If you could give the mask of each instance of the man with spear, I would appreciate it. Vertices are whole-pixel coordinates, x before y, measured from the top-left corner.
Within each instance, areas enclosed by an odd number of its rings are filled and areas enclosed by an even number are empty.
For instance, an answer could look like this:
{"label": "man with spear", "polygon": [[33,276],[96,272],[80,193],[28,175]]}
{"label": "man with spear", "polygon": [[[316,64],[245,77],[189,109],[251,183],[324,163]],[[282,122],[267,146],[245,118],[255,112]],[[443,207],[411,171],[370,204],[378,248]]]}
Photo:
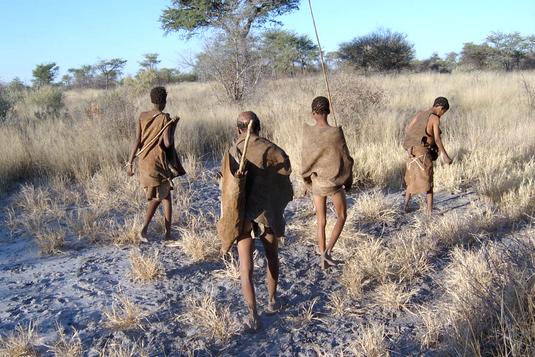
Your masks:
{"label": "man with spear", "polygon": [[259,238],[263,244],[267,261],[267,281],[269,301],[266,313],[276,313],[281,307],[281,302],[277,300],[276,293],[279,271],[278,248],[278,238],[285,234],[284,208],[293,198],[293,191],[290,179],[291,167],[289,158],[283,150],[268,140],[259,136],[261,122],[255,113],[248,111],[239,114],[237,122],[238,138],[224,157],[222,165],[221,197],[222,215],[218,225],[218,234],[222,242],[222,250],[225,254],[230,248],[233,242],[237,241],[240,266],[240,274],[243,294],[249,312],[247,326],[252,333],[260,328],[253,282],[253,252],[254,248],[253,235]]}

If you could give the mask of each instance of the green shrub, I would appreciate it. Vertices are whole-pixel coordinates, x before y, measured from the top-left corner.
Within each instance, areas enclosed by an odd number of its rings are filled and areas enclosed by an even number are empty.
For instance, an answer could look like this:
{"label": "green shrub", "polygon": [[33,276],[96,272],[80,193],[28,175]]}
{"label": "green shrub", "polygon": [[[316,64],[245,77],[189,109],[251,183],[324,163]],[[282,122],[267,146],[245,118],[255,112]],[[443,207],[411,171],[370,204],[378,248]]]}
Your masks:
{"label": "green shrub", "polygon": [[26,92],[18,102],[14,106],[14,113],[16,117],[23,119],[44,119],[50,117],[59,117],[61,110],[64,106],[63,101],[63,92],[60,88],[51,86],[43,86]]}

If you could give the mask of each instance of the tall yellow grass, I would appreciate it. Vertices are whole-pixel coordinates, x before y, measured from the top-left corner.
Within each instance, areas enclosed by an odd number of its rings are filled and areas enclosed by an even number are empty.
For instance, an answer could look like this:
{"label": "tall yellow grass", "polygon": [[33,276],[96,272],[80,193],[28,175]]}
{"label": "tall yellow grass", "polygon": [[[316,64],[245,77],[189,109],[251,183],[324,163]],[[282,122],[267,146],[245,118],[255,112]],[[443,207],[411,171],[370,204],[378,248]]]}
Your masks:
{"label": "tall yellow grass", "polygon": [[[334,103],[339,123],[344,127],[349,146],[355,161],[355,179],[359,183],[397,190],[401,188],[404,154],[400,146],[403,128],[407,121],[416,111],[430,106],[436,96],[445,96],[450,99],[451,108],[442,121],[446,148],[455,159],[455,165],[444,167],[439,164],[436,169],[436,188],[454,191],[471,184],[495,202],[511,201],[511,195],[534,196],[534,183],[526,179],[535,175],[535,122],[530,104],[535,94],[525,89],[535,86],[535,73],[478,73],[377,75],[364,77],[349,73],[333,75]],[[102,167],[117,166],[125,160],[138,113],[151,107],[147,96],[139,97],[128,92],[127,87],[108,92],[88,91],[74,91],[63,94],[68,117],[3,124],[0,128],[0,139],[3,152],[0,156],[0,187],[5,190],[9,184],[26,177],[63,174],[84,182]],[[182,117],[177,134],[177,147],[186,160],[197,162],[206,159],[218,159],[234,136],[234,123],[238,112],[246,109],[255,111],[262,120],[264,135],[270,137],[289,154],[296,174],[300,170],[300,134],[303,123],[310,121],[310,101],[317,95],[325,94],[320,77],[265,81],[253,97],[242,103],[229,103],[222,100],[215,85],[204,83],[187,83],[170,86],[167,111]],[[533,212],[533,200],[522,200],[529,212]]]}
{"label": "tall yellow grass", "polygon": [[[423,348],[435,347],[450,353],[483,354],[481,348],[504,355],[530,355],[535,349],[533,334],[535,248],[533,239],[520,238],[505,245],[484,241],[502,225],[535,217],[535,131],[534,104],[535,73],[478,73],[377,75],[364,77],[349,73],[333,75],[332,84],[339,124],[343,126],[355,164],[355,185],[374,189],[359,195],[348,212],[348,223],[335,252],[346,261],[339,278],[345,290],[328,297],[333,315],[358,314],[352,302],[369,298],[389,316],[401,311],[418,311],[423,329],[419,336]],[[27,232],[39,240],[44,254],[60,250],[65,235],[116,244],[136,244],[144,196],[135,179],[127,177],[122,164],[127,157],[138,113],[151,108],[148,96],[140,97],[124,87],[111,91],[72,91],[64,93],[65,116],[0,124],[0,191],[8,191],[12,184],[28,179],[48,179],[47,185],[28,183],[20,187],[5,221],[13,233]],[[234,136],[235,118],[240,110],[254,110],[261,118],[263,135],[272,139],[289,154],[294,171],[293,180],[299,186],[301,126],[310,120],[310,102],[317,95],[325,94],[320,77],[264,81],[253,97],[242,103],[225,103],[213,84],[191,83],[170,86],[167,111],[182,118],[175,141],[193,180],[216,184],[212,173],[205,173],[203,165],[219,158]],[[436,164],[435,185],[437,191],[475,190],[487,200],[477,200],[464,211],[445,212],[432,220],[415,215],[404,229],[379,237],[365,231],[367,226],[392,227],[405,220],[388,192],[400,192],[405,158],[400,144],[406,122],[419,110],[430,106],[437,95],[449,97],[452,108],[442,119],[444,143],[455,163],[448,167]],[[196,199],[192,186],[178,187],[173,220],[179,224],[179,247],[193,261],[205,261],[217,256],[217,241],[213,228],[214,206],[199,214],[189,212]],[[189,301],[182,322],[200,327],[213,340],[227,342],[239,329],[227,306],[219,306],[211,295]],[[110,328],[122,330],[141,328],[145,313],[128,299],[120,297],[105,314]],[[370,323],[344,352],[368,355],[385,355],[388,351],[384,325]],[[436,300],[416,306],[414,285],[433,272],[441,287]],[[288,229],[298,236],[311,236],[311,207],[299,207]],[[133,254],[132,263],[140,278],[160,276],[160,262]],[[301,313],[289,320],[295,329],[305,328],[318,317],[313,300],[304,306]],[[238,279],[236,264],[232,260],[213,276]],[[1,348],[33,348],[25,338],[2,340]],[[435,260],[445,258],[443,270],[436,266]],[[113,352],[106,350],[102,355],[124,355]],[[25,335],[32,336],[31,326]],[[76,206],[75,212],[66,208]],[[484,348],[485,341],[493,342]]]}

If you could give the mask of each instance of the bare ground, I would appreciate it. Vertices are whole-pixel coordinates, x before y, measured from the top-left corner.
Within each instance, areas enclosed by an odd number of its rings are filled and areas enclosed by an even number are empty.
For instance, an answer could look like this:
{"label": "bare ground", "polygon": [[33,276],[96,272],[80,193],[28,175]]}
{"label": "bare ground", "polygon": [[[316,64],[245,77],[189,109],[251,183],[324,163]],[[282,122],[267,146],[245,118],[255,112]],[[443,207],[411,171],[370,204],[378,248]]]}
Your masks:
{"label": "bare ground", "polygon": [[[263,355],[304,356],[354,354],[355,342],[365,327],[384,324],[384,344],[392,355],[439,355],[441,351],[421,345],[422,322],[417,307],[431,303],[442,294],[440,283],[442,271],[449,259],[449,250],[444,249],[431,256],[432,271],[402,285],[414,294],[400,309],[388,309],[375,302],[373,292],[378,283],[372,280],[363,282],[363,294],[359,297],[350,296],[341,282],[342,266],[324,270],[320,269],[314,239],[314,212],[308,197],[299,197],[287,207],[288,232],[280,249],[281,271],[279,291],[286,307],[278,314],[270,317],[262,312],[268,298],[263,276],[265,265],[261,243],[256,244],[258,254],[255,259],[255,281],[263,329],[257,334],[246,334],[241,330],[224,341],[213,338],[199,325],[183,317],[187,309],[187,301],[209,295],[214,297],[219,307],[229,305],[232,316],[242,321],[245,312],[238,280],[220,275],[225,267],[220,259],[193,262],[180,247],[166,247],[153,229],[151,242],[140,246],[142,252],[158,251],[165,275],[154,282],[142,283],[134,280],[130,273],[129,253],[132,247],[84,243],[69,235],[62,253],[51,256],[40,255],[38,247],[27,233],[12,234],[4,224],[0,232],[0,335],[6,335],[18,325],[33,322],[37,325],[40,338],[35,344],[42,355],[53,355],[48,347],[55,342],[58,323],[70,334],[73,328],[79,332],[85,356],[96,356],[111,340],[126,345],[136,343],[144,346],[151,356],[203,355],[224,355],[257,356]],[[384,224],[349,222],[340,242],[355,234],[366,235],[388,241],[396,231],[407,229],[426,218],[415,202],[414,211],[406,215],[401,213],[402,197],[400,192],[386,195],[396,212],[393,221]],[[123,332],[109,327],[104,311],[110,309],[117,294],[127,296],[141,307],[145,315],[140,326]],[[471,189],[456,193],[438,192],[436,196],[436,218],[453,211],[463,215],[472,207],[480,204],[480,197]],[[191,210],[200,214],[205,210],[219,211],[217,182],[211,178],[192,182],[193,195]],[[533,235],[533,228],[527,224],[503,226],[488,239],[506,240],[512,235]],[[331,298],[335,293],[344,298],[344,312],[339,316],[333,313]],[[362,192],[349,195],[349,212]],[[4,199],[3,205],[8,207],[13,199],[13,194]],[[180,240],[179,230],[174,235]]]}

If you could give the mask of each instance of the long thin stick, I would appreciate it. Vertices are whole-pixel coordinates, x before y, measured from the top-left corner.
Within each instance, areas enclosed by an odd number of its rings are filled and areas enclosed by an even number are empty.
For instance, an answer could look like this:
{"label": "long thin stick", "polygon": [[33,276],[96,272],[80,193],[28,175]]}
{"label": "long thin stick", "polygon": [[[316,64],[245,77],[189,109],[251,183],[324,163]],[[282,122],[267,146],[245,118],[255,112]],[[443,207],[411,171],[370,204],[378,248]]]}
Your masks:
{"label": "long thin stick", "polygon": [[328,93],[329,101],[331,105],[331,108],[335,124],[336,127],[337,125],[337,121],[336,112],[335,112],[333,103],[329,84],[323,54],[323,52],[320,41],[317,28],[313,11],[312,7],[311,0],[308,0],[311,15],[315,32],[316,37],[319,49],[320,59],[320,61],[324,77],[326,88]]}
{"label": "long thin stick", "polygon": [[249,142],[251,132],[253,123],[252,119],[248,125],[247,130],[247,134],[245,140],[244,147],[241,159],[240,158],[240,163],[239,168],[237,174],[239,175],[243,175],[245,163],[245,159]]}

